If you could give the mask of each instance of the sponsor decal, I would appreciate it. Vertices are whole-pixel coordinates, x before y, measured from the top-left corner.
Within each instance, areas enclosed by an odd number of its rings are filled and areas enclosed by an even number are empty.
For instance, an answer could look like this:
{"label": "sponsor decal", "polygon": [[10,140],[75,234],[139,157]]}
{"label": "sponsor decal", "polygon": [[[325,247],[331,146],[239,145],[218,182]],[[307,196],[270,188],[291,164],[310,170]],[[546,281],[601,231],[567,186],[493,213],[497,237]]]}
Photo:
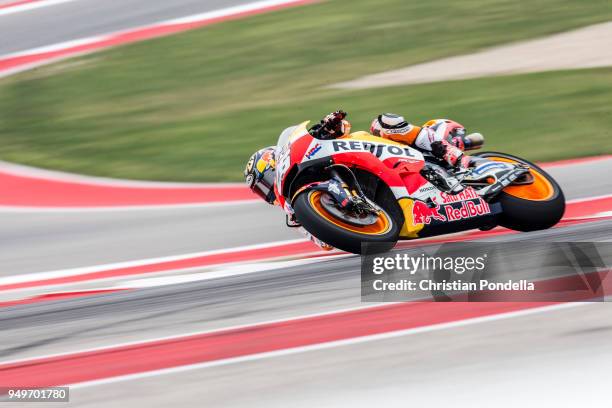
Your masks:
{"label": "sponsor decal", "polygon": [[274,169],[276,165],[274,158],[274,155],[272,151],[267,151],[262,154],[262,155],[258,161],[257,160],[256,168],[259,173],[263,173],[264,172],[268,169],[270,168]]}
{"label": "sponsor decal", "polygon": [[449,201],[445,204],[440,205],[434,199],[433,203],[436,205],[430,206],[423,201],[415,200],[413,206],[413,220],[415,224],[430,224],[434,219],[443,222],[451,222],[463,220],[481,216],[492,213],[489,204],[478,196],[474,198],[461,201],[459,200]]}
{"label": "sponsor decal", "polygon": [[394,145],[380,144],[371,142],[351,140],[353,141],[339,141],[337,140],[332,143],[335,152],[348,151],[356,151],[369,152],[380,158],[385,152],[395,156],[416,157],[409,147],[402,147]]}
{"label": "sponsor decal", "polygon": [[269,150],[265,152],[264,152],[261,159],[269,163],[271,167],[274,167],[275,163],[274,158],[274,152]]}
{"label": "sponsor decal", "polygon": [[413,217],[414,223],[419,224],[428,224],[434,219],[441,221],[446,221],[446,217],[439,212],[440,208],[439,204],[435,203],[435,206],[431,207],[426,203],[422,201],[415,200],[413,204]]}
{"label": "sponsor decal", "polygon": [[267,168],[269,164],[269,162],[265,160],[262,158],[263,159],[259,159],[256,166],[257,170],[259,173],[263,173]]}
{"label": "sponsor decal", "polygon": [[278,156],[281,157],[287,155],[289,152],[290,143],[283,145],[278,151]]}
{"label": "sponsor decal", "polygon": [[246,166],[245,173],[250,173],[253,169],[254,164],[255,156],[252,156],[249,160]]}
{"label": "sponsor decal", "polygon": [[411,131],[413,126],[409,124],[405,126],[400,128],[393,129],[389,129],[385,128],[384,131],[387,134],[402,134],[407,133]]}
{"label": "sponsor decal", "polygon": [[437,191],[438,189],[434,186],[430,184],[419,188],[417,191],[417,193],[425,193],[431,191]]}
{"label": "sponsor decal", "polygon": [[472,187],[467,187],[461,192],[457,194],[448,194],[443,192],[439,193],[442,199],[442,204],[451,203],[468,200],[473,199],[479,199],[480,197],[476,191]]}
{"label": "sponsor decal", "polygon": [[435,132],[429,128],[424,128],[423,131],[424,129],[427,133],[427,134],[430,144],[434,142],[435,142]]}
{"label": "sponsor decal", "polygon": [[305,156],[307,159],[311,159],[314,156],[321,150],[322,147],[318,142],[315,146],[306,152]]}
{"label": "sponsor decal", "polygon": [[507,164],[498,162],[490,162],[477,167],[472,171],[472,174],[479,175],[480,175],[489,170],[495,169],[497,168],[502,169],[506,169],[509,167]]}
{"label": "sponsor decal", "polygon": [[490,208],[487,202],[480,198],[477,200],[471,200],[462,202],[460,207],[456,208],[451,205],[447,205],[443,206],[448,222],[457,221],[470,218],[477,217],[487,214],[491,212]]}

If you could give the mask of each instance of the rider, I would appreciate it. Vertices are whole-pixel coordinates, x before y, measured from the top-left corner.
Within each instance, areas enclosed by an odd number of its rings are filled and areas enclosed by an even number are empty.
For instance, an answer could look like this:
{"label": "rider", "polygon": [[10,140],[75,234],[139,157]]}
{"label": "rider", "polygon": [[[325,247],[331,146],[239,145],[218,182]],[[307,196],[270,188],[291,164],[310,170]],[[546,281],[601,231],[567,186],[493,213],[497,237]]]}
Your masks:
{"label": "rider", "polygon": [[[274,190],[274,186],[276,163],[274,156],[275,152],[275,146],[269,146],[258,151],[253,154],[247,163],[244,173],[246,182],[249,188],[257,195],[268,203],[274,205],[278,204]],[[303,228],[292,218],[287,217],[287,226],[299,227],[299,231],[321,248],[327,251],[333,249],[333,247],[321,241]]]}
{"label": "rider", "polygon": [[[374,119],[369,132],[375,135],[409,145],[420,150],[429,151],[435,156],[444,160],[451,166],[462,167],[469,167],[471,158],[463,153],[464,149],[478,147],[482,144],[483,136],[477,133],[465,136],[465,129],[459,124],[449,120],[441,119],[429,121],[422,128],[409,123],[401,116],[385,112]],[[246,183],[253,192],[270,204],[275,205],[277,201],[274,188],[276,164],[275,157],[275,146],[269,146],[256,152],[250,157],[244,172]],[[339,110],[325,116],[320,122],[309,129],[310,134],[319,139],[336,139],[350,134],[351,124],[345,119],[347,115],[344,111]],[[319,240],[300,227],[300,231],[325,250],[329,250],[333,248]],[[295,221],[288,219],[288,225]]]}
{"label": "rider", "polygon": [[[465,128],[458,123],[447,119],[436,119],[428,121],[421,127],[409,123],[402,116],[391,113],[384,113],[379,115],[372,121],[370,129],[371,134],[412,146],[418,150],[431,152],[435,157],[442,159],[452,167],[469,167],[471,160],[469,156],[463,154],[463,150],[478,147],[483,143],[483,137],[478,132],[466,136]],[[312,135],[321,139],[331,139],[345,136],[350,133],[351,124],[345,119],[347,115],[345,111],[339,110],[327,115],[321,122],[310,129]]]}
{"label": "rider", "polygon": [[471,163],[471,157],[464,154],[464,150],[480,147],[484,139],[482,135],[478,133],[467,135],[464,127],[458,123],[447,119],[436,119],[428,121],[421,127],[409,123],[402,116],[391,113],[384,113],[377,116],[371,123],[370,132],[374,135],[409,145],[419,150],[431,152],[435,157],[444,160],[449,166],[467,168]]}
{"label": "rider", "polygon": [[[409,145],[419,150],[431,152],[434,156],[443,160],[451,166],[458,168],[467,168],[471,163],[473,158],[464,154],[464,150],[480,147],[484,139],[480,133],[474,133],[467,135],[464,127],[458,123],[447,119],[437,119],[428,121],[421,127],[408,123],[402,116],[390,113],[384,113],[379,115],[372,121],[370,129],[371,134]],[[275,147],[271,146],[260,150],[251,156],[244,173],[247,184],[254,192],[270,204],[274,204],[276,200],[274,192],[274,174],[276,165],[274,155]],[[346,119],[347,113],[342,110],[338,110],[327,115],[317,124],[310,128],[309,132],[315,137],[322,139],[333,139],[349,135],[351,130],[351,124]]]}

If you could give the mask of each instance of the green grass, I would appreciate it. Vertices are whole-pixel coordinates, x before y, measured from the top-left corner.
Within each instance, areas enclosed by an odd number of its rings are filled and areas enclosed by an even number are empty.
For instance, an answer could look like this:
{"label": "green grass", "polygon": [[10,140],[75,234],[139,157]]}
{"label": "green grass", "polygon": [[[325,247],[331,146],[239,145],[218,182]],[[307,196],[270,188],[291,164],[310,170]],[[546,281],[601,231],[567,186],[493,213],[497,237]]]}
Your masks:
{"label": "green grass", "polygon": [[608,69],[548,73],[361,91],[326,90],[325,85],[372,73],[452,55],[461,54],[492,45],[549,34],[612,19],[612,10],[608,0],[575,1],[559,0],[520,1],[512,0],[472,1],[336,0],[225,23],[170,37],[140,43],[55,64],[0,81],[0,159],[58,169],[105,176],[169,180],[212,181],[239,180],[245,160],[255,149],[273,143],[282,128],[308,118],[315,119],[339,107],[349,111],[355,129],[365,128],[371,117],[381,111],[398,111],[418,123],[432,117],[450,117],[487,136],[488,148],[503,150],[539,160],[545,160],[610,152],[609,131],[612,120],[606,109],[612,97],[612,71]]}

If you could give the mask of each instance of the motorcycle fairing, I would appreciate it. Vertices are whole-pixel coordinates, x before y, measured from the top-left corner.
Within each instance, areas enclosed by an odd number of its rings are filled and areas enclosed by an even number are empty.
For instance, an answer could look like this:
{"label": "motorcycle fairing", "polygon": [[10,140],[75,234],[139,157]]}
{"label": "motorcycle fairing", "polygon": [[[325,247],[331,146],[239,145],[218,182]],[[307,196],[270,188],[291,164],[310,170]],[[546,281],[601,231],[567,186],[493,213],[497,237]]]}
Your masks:
{"label": "motorcycle fairing", "polygon": [[494,219],[497,214],[501,212],[501,206],[488,204],[480,196],[474,197],[471,190],[468,197],[450,202],[447,197],[419,174],[420,169],[424,166],[425,160],[421,152],[406,145],[362,132],[357,132],[333,140],[322,140],[312,137],[307,130],[309,122],[304,122],[298,125],[285,129],[279,138],[276,154],[276,163],[277,167],[275,189],[281,206],[287,210],[290,206],[288,200],[292,197],[286,197],[281,193],[288,192],[287,183],[291,183],[288,174],[292,180],[299,170],[322,163],[342,164],[352,168],[360,168],[374,174],[389,186],[404,214],[405,221],[400,233],[400,238],[415,238],[475,228],[483,224],[483,217]]}

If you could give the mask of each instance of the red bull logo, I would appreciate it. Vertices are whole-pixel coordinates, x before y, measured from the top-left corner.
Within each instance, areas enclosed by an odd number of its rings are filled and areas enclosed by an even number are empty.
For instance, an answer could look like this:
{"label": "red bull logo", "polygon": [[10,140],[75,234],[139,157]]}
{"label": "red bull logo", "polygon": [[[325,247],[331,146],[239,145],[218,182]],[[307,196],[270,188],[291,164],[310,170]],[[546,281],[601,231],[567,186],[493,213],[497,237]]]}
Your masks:
{"label": "red bull logo", "polygon": [[456,208],[450,205],[445,205],[444,208],[445,213],[449,221],[456,221],[480,216],[490,214],[491,210],[489,204],[485,201],[480,198],[477,200],[473,200],[462,202],[460,207]]}
{"label": "red bull logo", "polygon": [[414,201],[412,210],[413,216],[413,220],[415,224],[429,224],[434,220],[438,220],[444,222],[452,222],[482,216],[491,213],[491,209],[488,203],[481,198],[475,200],[469,200],[440,206],[437,202],[434,201],[435,206],[431,207],[422,201]]}
{"label": "red bull logo", "polygon": [[415,200],[413,204],[412,213],[413,211],[413,220],[415,224],[428,224],[434,219],[441,221],[446,221],[446,217],[439,213],[440,206],[436,202],[434,207],[429,207],[426,203],[421,201]]}

